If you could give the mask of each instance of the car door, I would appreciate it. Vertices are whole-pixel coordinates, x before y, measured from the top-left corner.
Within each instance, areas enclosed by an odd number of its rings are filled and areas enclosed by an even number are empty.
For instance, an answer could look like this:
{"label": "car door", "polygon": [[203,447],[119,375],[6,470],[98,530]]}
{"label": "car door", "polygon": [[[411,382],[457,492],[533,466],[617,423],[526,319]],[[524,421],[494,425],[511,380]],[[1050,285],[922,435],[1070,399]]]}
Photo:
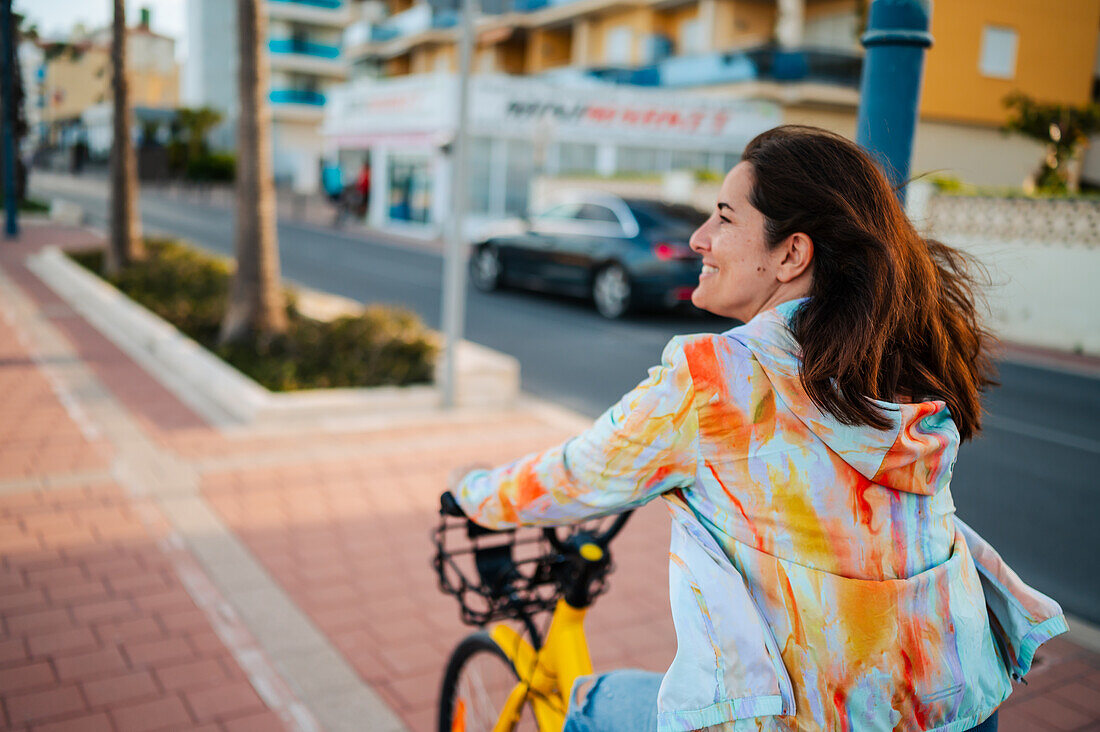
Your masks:
{"label": "car door", "polygon": [[611,260],[621,260],[621,250],[625,247],[626,235],[618,215],[609,206],[595,202],[589,202],[584,204],[577,213],[578,222],[577,235],[569,242],[561,247],[560,258],[563,269],[563,276],[568,278],[568,283],[576,289],[587,289],[593,272],[602,263]]}
{"label": "car door", "polygon": [[529,227],[524,233],[508,239],[500,249],[504,266],[510,277],[519,280],[523,280],[530,286],[542,287],[547,260],[550,256],[555,236],[563,231],[567,231],[575,220],[575,215],[580,207],[579,203],[565,203],[554,206],[533,218]]}

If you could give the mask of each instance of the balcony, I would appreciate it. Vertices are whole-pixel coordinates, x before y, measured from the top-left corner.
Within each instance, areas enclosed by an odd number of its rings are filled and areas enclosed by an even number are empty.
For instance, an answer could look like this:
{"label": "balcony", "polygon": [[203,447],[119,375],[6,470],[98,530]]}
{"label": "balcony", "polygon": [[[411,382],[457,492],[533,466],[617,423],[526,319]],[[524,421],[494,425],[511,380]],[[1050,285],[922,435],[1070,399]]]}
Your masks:
{"label": "balcony", "polygon": [[352,19],[352,11],[348,0],[267,0],[264,6],[268,17],[274,20],[281,20],[340,28],[346,26]]}
{"label": "balcony", "polygon": [[680,87],[703,86],[744,82],[769,82],[783,85],[795,83],[810,83],[858,90],[863,58],[857,53],[809,49],[782,51],[772,45],[740,51],[708,54],[696,56],[674,56],[652,64],[630,69],[613,68],[591,69],[590,74],[605,81],[645,86]]}
{"label": "balcony", "polygon": [[344,4],[343,0],[269,0],[270,2],[287,3],[291,3],[299,5],[315,7],[332,10],[341,8]]}
{"label": "balcony", "polygon": [[340,79],[346,77],[346,68],[339,45],[296,38],[273,38],[268,41],[269,59],[271,70],[277,71]]}
{"label": "balcony", "polygon": [[269,52],[273,54],[297,54],[311,56],[326,59],[336,59],[341,55],[339,46],[298,39],[271,39],[268,44]]}
{"label": "balcony", "polygon": [[434,9],[428,3],[420,3],[406,10],[391,16],[377,24],[362,22],[354,24],[345,31],[345,54],[348,58],[357,59],[363,57],[391,57],[402,53],[415,43],[428,40],[453,41],[453,31],[448,30],[458,25],[459,11],[451,9]]}
{"label": "balcony", "polygon": [[268,94],[271,105],[272,119],[278,122],[307,123],[319,123],[323,118],[326,99],[323,93],[311,90],[299,89],[272,89]]}
{"label": "balcony", "polygon": [[302,105],[323,106],[326,100],[324,94],[320,92],[311,90],[291,89],[274,89],[269,92],[269,98],[272,104],[295,104]]}

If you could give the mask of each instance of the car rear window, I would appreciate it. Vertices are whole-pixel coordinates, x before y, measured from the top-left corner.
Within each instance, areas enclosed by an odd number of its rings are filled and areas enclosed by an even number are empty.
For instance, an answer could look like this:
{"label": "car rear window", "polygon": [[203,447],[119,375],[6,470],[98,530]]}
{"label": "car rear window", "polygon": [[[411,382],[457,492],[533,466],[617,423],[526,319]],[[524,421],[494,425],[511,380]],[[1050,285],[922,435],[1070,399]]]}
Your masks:
{"label": "car rear window", "polygon": [[626,201],[642,229],[643,228],[683,227],[685,226],[698,227],[706,221],[707,215],[686,204],[674,204],[657,201],[635,200]]}

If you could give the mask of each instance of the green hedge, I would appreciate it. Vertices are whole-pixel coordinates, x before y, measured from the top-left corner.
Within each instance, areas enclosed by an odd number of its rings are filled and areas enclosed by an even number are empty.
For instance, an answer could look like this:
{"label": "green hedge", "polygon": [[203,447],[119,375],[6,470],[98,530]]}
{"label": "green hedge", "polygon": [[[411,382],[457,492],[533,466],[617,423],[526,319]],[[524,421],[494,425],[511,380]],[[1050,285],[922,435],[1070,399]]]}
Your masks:
{"label": "green hedge", "polygon": [[231,153],[212,153],[203,155],[186,163],[185,176],[188,180],[207,182],[231,182],[235,179],[236,165],[235,156]]}
{"label": "green hedge", "polygon": [[[172,241],[148,240],[146,259],[126,269],[117,277],[105,278],[130,298],[149,309],[268,389],[280,391],[328,387],[354,387],[427,383],[432,380],[437,349],[436,339],[415,314],[403,309],[378,305],[366,307],[360,315],[323,322],[305,316],[297,311],[292,294],[288,293],[289,332],[264,345],[257,339],[221,347],[216,340],[228,300],[231,269],[224,261]],[[98,250],[69,254],[75,261],[98,275],[102,272],[103,252]]]}
{"label": "green hedge", "polygon": [[18,204],[19,211],[26,213],[49,213],[50,209],[50,204],[31,198],[26,198]]}

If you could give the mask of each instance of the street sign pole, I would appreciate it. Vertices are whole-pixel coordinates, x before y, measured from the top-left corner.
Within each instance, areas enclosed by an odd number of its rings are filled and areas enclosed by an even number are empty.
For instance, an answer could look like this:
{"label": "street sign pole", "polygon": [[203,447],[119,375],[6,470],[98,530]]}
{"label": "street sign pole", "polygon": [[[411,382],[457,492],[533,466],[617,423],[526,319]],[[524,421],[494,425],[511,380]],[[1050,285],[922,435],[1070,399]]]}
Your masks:
{"label": "street sign pole", "polygon": [[16,118],[16,111],[14,107],[14,62],[15,55],[12,21],[12,0],[0,0],[0,54],[2,54],[2,79],[0,85],[0,106],[2,106],[2,136],[3,176],[5,216],[5,233],[7,238],[14,238],[18,235],[17,204],[15,174],[15,155],[14,125]]}
{"label": "street sign pole", "polygon": [[451,174],[450,185],[451,207],[450,225],[447,230],[441,321],[443,325],[445,344],[442,392],[444,408],[453,408],[456,403],[456,372],[457,346],[463,336],[466,291],[465,262],[467,253],[463,230],[467,197],[467,129],[469,80],[473,40],[473,0],[462,0],[460,32],[459,82],[456,129],[451,151]]}
{"label": "street sign pole", "polygon": [[894,185],[900,199],[904,202],[904,185],[908,181],[913,144],[917,122],[925,51],[934,41],[929,31],[933,0],[873,0],[870,6],[867,29],[860,40],[866,49],[861,84],[860,103],[857,121],[857,142],[875,156]]}

